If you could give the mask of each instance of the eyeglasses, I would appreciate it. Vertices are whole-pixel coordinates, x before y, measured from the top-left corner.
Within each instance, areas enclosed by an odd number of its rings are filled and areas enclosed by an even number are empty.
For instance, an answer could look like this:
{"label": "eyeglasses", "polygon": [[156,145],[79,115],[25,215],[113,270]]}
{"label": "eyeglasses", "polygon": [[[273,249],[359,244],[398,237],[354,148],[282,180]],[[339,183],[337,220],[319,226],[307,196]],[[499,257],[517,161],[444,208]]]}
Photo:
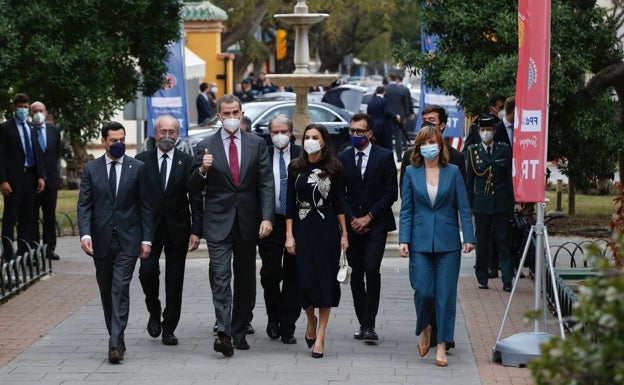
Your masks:
{"label": "eyeglasses", "polygon": [[370,130],[360,129],[350,129],[350,131],[349,131],[351,135],[360,136],[361,136],[367,133]]}

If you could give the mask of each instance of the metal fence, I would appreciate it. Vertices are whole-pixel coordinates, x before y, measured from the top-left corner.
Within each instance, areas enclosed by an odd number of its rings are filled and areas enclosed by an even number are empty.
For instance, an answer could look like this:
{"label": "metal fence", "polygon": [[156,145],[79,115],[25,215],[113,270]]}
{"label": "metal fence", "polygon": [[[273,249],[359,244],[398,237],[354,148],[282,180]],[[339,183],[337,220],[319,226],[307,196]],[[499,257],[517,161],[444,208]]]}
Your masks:
{"label": "metal fence", "polygon": [[[0,245],[2,262],[0,266],[0,302],[4,302],[7,298],[24,290],[35,282],[40,278],[52,272],[52,265],[51,260],[47,258],[48,254],[48,245],[31,245],[22,239],[14,242],[5,237]],[[9,260],[5,260],[5,253],[10,252],[14,258]],[[13,250],[5,250],[6,247],[11,247]]]}

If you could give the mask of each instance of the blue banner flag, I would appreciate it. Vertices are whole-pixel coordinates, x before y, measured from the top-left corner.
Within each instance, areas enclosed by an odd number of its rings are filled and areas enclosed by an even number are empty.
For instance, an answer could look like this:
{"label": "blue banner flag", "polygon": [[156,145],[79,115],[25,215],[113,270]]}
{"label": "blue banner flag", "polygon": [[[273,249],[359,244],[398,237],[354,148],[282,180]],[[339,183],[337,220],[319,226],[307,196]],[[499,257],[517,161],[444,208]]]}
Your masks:
{"label": "blue banner flag", "polygon": [[179,132],[179,137],[188,137],[187,105],[184,66],[184,62],[183,51],[184,47],[180,40],[169,45],[169,57],[167,63],[167,72],[165,75],[166,82],[163,87],[151,96],[146,98],[147,106],[147,137],[154,137],[154,122],[158,116],[165,114],[173,115],[179,122],[180,127]]}
{"label": "blue banner flag", "polygon": [[[428,105],[436,104],[441,106],[447,111],[448,119],[446,127],[444,131],[444,137],[463,137],[464,113],[456,97],[444,94],[439,88],[430,88],[425,85],[425,80],[426,73],[423,73],[421,83],[421,89],[419,109],[421,111]],[[424,54],[434,54],[439,40],[438,35],[431,35],[422,31],[421,36],[421,49]],[[419,113],[416,124],[416,131],[422,126],[422,116]]]}

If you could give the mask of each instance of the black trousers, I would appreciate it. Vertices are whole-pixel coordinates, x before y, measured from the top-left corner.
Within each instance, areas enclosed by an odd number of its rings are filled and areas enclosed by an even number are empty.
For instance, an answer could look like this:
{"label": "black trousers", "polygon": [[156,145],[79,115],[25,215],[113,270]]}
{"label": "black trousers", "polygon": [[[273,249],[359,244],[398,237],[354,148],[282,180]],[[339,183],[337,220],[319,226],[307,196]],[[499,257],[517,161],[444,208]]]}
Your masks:
{"label": "black trousers", "polygon": [[[34,230],[33,225],[36,219],[35,210],[35,202],[37,183],[37,176],[35,167],[27,168],[20,180],[14,182],[10,182],[13,192],[8,196],[4,197],[4,208],[2,218],[2,229],[3,243],[15,240],[15,228],[17,224],[17,238],[30,242],[35,241]],[[9,260],[15,257],[12,252],[12,248],[8,245],[4,244],[4,251],[5,259]],[[23,250],[18,250],[19,255]]]}
{"label": "black trousers", "polygon": [[[494,234],[501,266],[502,280],[503,284],[511,284],[513,280],[513,270],[509,245],[510,214],[483,214],[475,213],[476,260],[475,271],[477,279],[480,284],[487,284],[488,280],[488,269],[490,262],[490,254],[491,250],[490,243],[491,239]],[[492,232],[492,227],[497,230]]]}
{"label": "black trousers", "polygon": [[387,232],[373,229],[363,235],[359,235],[349,230],[349,247],[347,251],[347,257],[349,264],[352,268],[352,272],[350,284],[353,298],[356,315],[361,326],[368,327],[375,327],[375,321],[378,310],[379,304],[381,282],[380,269],[381,263],[385,249]]}
{"label": "black trousers", "polygon": [[159,317],[161,312],[161,302],[159,298],[160,278],[160,268],[159,259],[164,249],[165,259],[165,308],[162,314],[162,322],[163,334],[169,334],[174,332],[180,319],[186,258],[188,247],[188,238],[184,240],[180,239],[174,242],[171,235],[167,233],[161,224],[155,234],[150,254],[147,259],[141,260],[139,271],[139,277],[145,297],[146,306],[149,313]]}
{"label": "black trousers", "polygon": [[[43,243],[48,245],[50,252],[54,252],[56,245],[56,210],[58,190],[54,189],[50,189],[46,188],[42,193],[36,194],[35,203],[35,210],[34,235],[36,240],[41,239]],[[39,226],[39,213],[41,209],[42,225],[42,231],[40,237]]]}
{"label": "black trousers", "polygon": [[280,334],[285,337],[292,336],[295,331],[295,324],[301,314],[301,309],[298,299],[297,270],[296,257],[284,249],[286,228],[284,215],[276,215],[273,231],[269,236],[261,240],[258,245],[259,254],[262,260],[262,267],[260,271],[261,284],[264,290],[264,297],[269,322],[277,322],[280,326]]}

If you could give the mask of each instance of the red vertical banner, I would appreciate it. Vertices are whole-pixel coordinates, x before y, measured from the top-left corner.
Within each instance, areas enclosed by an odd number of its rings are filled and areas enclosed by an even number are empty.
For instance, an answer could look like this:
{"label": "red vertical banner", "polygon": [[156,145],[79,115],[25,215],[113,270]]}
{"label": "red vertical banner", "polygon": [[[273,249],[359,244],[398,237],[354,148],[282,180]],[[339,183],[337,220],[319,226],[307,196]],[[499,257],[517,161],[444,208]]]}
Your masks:
{"label": "red vertical banner", "polygon": [[516,109],[514,121],[513,148],[513,178],[516,202],[545,202],[545,187],[546,157],[548,134],[549,63],[550,46],[551,0],[519,0],[518,17],[519,54],[516,85]]}

